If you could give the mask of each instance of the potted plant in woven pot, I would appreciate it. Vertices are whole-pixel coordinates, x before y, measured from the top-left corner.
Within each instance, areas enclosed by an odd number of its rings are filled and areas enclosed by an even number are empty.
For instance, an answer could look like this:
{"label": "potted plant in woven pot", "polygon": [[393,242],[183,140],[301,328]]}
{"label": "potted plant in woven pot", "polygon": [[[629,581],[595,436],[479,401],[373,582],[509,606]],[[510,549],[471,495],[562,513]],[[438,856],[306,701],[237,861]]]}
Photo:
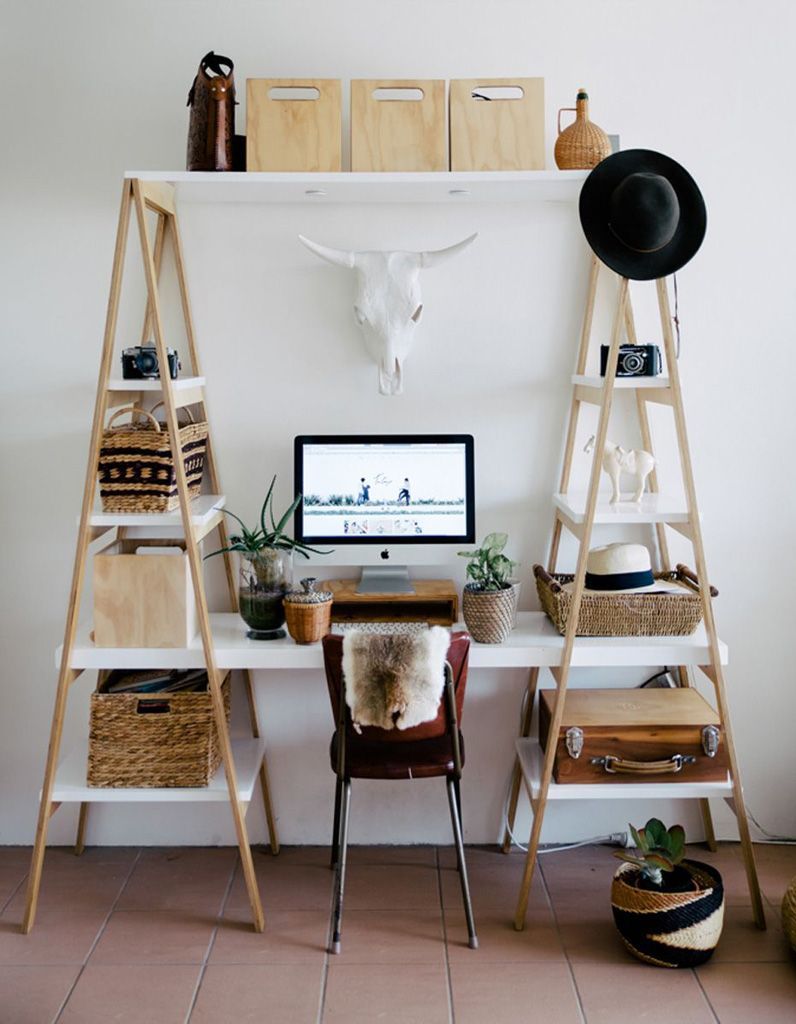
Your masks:
{"label": "potted plant in woven pot", "polygon": [[626,862],[617,870],[612,883],[611,900],[614,919],[626,948],[640,960],[657,966],[672,967],[693,967],[705,962],[712,956],[721,935],[724,910],[724,894],[721,876],[713,866],[697,861],[684,859],[685,833],[681,825],[675,825],[668,829],[660,820],[652,818],[639,830],[629,825],[636,847],[634,851],[617,851],[614,855]]}
{"label": "potted plant in woven pot", "polygon": [[297,552],[307,558],[310,552],[321,554],[325,553],[296,541],[285,533],[285,526],[303,497],[299,494],[278,520],[274,516],[272,504],[276,477],[274,475],[262,505],[258,523],[252,530],[234,512],[224,509],[240,526],[240,533],[231,536],[229,546],[210,553],[207,558],[226,552],[237,552],[240,558],[239,577],[239,613],[249,627],[248,638],[268,641],[286,636],[282,627],[285,621],[283,601],[292,581],[292,554]]}
{"label": "potted plant in woven pot", "polygon": [[516,563],[503,554],[509,537],[504,533],[490,533],[476,551],[459,552],[460,556],[468,558],[466,573],[469,581],[465,584],[463,592],[463,617],[468,630],[475,641],[483,643],[502,643],[510,633],[514,624],[520,584],[510,578]]}

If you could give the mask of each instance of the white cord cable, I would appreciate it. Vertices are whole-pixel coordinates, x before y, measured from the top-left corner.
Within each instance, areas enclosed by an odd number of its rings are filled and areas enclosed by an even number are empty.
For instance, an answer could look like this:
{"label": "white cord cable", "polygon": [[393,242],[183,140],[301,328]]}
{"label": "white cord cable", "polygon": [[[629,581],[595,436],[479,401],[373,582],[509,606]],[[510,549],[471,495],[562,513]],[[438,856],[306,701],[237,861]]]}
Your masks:
{"label": "white cord cable", "polygon": [[747,816],[759,832],[765,839],[761,841],[764,843],[788,845],[796,845],[796,837],[783,836],[772,834],[761,825],[754,816],[747,806],[746,810]]}

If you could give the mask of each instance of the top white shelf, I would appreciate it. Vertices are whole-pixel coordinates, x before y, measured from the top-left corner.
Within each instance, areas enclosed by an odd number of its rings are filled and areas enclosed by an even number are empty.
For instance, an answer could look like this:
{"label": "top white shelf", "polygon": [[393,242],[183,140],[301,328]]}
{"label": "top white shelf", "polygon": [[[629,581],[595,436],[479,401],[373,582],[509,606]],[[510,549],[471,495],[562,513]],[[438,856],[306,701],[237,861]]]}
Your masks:
{"label": "top white shelf", "polygon": [[125,177],[148,181],[166,182],[176,186],[178,202],[231,203],[473,203],[576,202],[588,171],[545,170],[517,172],[348,172],[326,173],[142,171],[127,171]]}
{"label": "top white shelf", "polygon": [[[163,381],[159,378],[131,379],[127,378],[111,378],[106,386],[109,391],[136,392],[161,392],[163,388]],[[194,376],[173,379],[171,383],[173,390],[178,391],[188,390],[199,387],[204,387],[206,383],[205,377]]]}
{"label": "top white shelf", "polygon": [[[671,385],[669,378],[665,376],[644,377],[646,376],[621,377],[617,376],[615,380],[615,389],[624,390],[630,390],[667,388]],[[602,390],[605,383],[605,377],[593,375],[576,375],[571,378],[573,384]]]}

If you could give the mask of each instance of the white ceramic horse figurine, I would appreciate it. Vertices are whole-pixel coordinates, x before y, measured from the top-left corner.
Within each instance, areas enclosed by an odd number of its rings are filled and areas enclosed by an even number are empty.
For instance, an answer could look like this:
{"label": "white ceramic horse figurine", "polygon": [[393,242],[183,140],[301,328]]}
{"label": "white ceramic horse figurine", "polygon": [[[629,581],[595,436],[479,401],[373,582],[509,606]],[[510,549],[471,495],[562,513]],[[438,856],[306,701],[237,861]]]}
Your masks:
{"label": "white ceramic horse figurine", "polygon": [[[631,501],[635,503],[641,502],[647,478],[655,467],[656,461],[652,453],[639,449],[626,449],[615,443],[607,440],[603,451],[602,468],[611,480],[612,490],[611,504],[621,502],[620,477],[622,472],[635,477],[636,488]],[[591,453],[594,448],[595,438],[592,434],[584,448],[584,452]]]}

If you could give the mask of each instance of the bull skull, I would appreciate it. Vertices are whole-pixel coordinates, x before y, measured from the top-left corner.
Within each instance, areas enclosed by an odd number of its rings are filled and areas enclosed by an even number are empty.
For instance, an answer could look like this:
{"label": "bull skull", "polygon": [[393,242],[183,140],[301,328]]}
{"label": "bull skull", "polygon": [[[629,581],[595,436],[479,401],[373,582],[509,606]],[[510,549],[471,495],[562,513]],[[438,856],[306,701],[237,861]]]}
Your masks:
{"label": "bull skull", "polygon": [[364,334],[367,349],[379,368],[379,392],[384,395],[401,394],[403,361],[409,352],[415,329],[421,318],[423,308],[418,277],[421,269],[435,266],[470,245],[478,235],[474,234],[464,240],[441,250],[420,252],[340,250],[320,245],[299,234],[300,241],[309,249],[324,260],[357,271],[357,292],[354,304],[355,317]]}

